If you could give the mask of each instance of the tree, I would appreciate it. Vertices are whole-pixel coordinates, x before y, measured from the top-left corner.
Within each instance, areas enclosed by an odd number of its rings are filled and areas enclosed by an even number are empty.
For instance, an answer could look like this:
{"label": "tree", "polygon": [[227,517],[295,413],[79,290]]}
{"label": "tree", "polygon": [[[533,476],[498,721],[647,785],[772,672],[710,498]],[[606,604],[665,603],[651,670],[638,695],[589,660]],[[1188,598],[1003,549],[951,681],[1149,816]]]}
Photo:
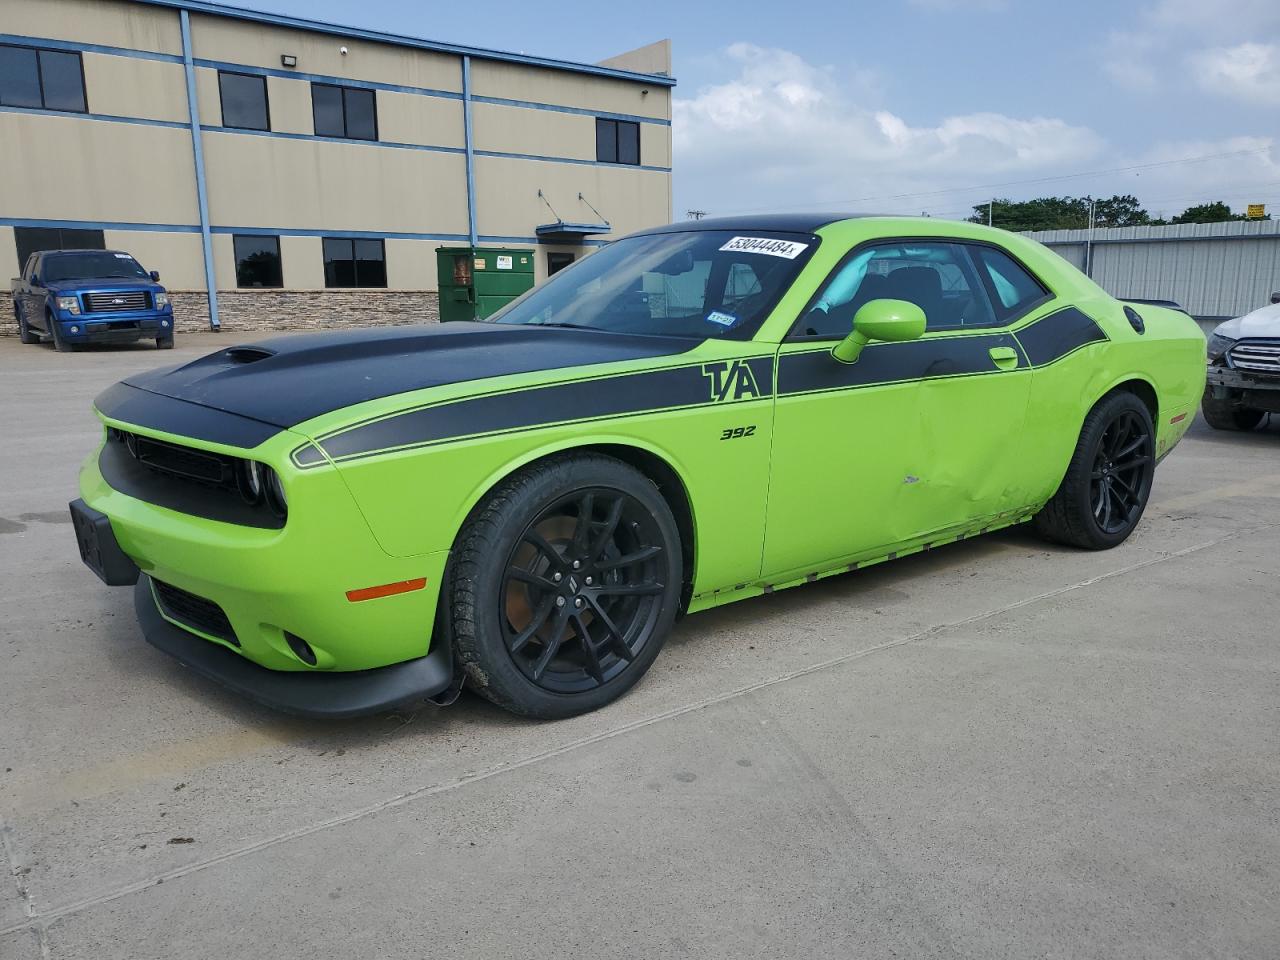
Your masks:
{"label": "tree", "polygon": [[1189,207],[1180,215],[1174,217],[1171,222],[1175,224],[1190,223],[1212,223],[1243,220],[1248,218],[1242,214],[1233,214],[1229,206],[1221,201],[1214,201],[1200,204]]}
{"label": "tree", "polygon": [[[1094,204],[1094,225],[1107,227],[1148,224],[1153,222],[1147,211],[1141,207],[1137,198],[1131,195],[1116,195],[1095,201],[1090,197],[1046,197],[1023,201],[1000,199],[993,200],[990,211],[993,224],[1009,231],[1030,231],[1064,229],[1082,229],[1089,227],[1090,203]],[[978,223],[988,223],[989,204],[976,204],[968,221]]]}

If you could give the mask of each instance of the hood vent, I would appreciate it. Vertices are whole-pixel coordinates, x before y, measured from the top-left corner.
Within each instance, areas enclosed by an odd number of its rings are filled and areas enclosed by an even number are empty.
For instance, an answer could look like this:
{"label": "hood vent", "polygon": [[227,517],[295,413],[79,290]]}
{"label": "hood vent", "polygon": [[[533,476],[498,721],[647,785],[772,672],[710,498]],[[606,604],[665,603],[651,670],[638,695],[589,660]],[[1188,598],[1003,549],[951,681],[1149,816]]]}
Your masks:
{"label": "hood vent", "polygon": [[232,363],[241,364],[247,364],[270,358],[275,355],[274,351],[259,347],[251,346],[238,346],[229,348],[225,351],[225,355]]}

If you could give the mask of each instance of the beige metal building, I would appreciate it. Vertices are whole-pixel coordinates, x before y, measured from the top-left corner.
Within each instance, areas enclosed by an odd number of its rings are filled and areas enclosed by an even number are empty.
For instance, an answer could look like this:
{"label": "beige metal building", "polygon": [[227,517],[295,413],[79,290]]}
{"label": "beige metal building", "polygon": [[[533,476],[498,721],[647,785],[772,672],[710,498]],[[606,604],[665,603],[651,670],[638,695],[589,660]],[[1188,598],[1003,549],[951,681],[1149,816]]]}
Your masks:
{"label": "beige metal building", "polygon": [[[580,64],[395,36],[189,0],[0,0],[0,276],[16,275],[29,249],[92,246],[128,250],[174,292],[179,330],[219,324],[227,329],[362,322],[416,322],[437,316],[436,248],[498,245],[530,251],[539,279],[611,237],[671,219],[671,71],[669,42],[662,41],[596,64]],[[3,317],[0,332],[14,333],[13,316]]]}

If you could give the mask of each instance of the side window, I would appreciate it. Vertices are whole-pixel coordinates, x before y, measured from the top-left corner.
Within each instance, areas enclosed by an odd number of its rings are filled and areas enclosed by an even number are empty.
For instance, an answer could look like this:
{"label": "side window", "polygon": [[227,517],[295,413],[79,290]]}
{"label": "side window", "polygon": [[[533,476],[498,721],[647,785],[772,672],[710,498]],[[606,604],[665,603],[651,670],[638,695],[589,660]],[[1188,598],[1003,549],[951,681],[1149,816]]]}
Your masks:
{"label": "side window", "polygon": [[69,228],[52,228],[14,227],[14,233],[19,262],[25,261],[33,253],[46,250],[75,249],[105,249],[104,231]]}
{"label": "side window", "polygon": [[850,332],[857,309],[874,299],[897,299],[914,303],[925,312],[928,331],[988,327],[997,324],[988,296],[961,244],[929,241],[918,242],[900,241],[856,249],[837,267],[796,330],[796,335],[823,338],[844,337]]}
{"label": "side window", "polygon": [[640,164],[640,135],[638,122],[600,118],[596,118],[596,145],[598,162],[636,165]]}
{"label": "side window", "polygon": [[237,286],[243,288],[279,288],[283,286],[279,240],[278,236],[234,235],[233,240]]}
{"label": "side window", "polygon": [[1005,322],[1025,312],[1048,296],[1048,292],[1038,281],[1010,256],[996,248],[974,245],[970,250],[981,270],[989,279],[997,311]]}
{"label": "side window", "polygon": [[222,122],[223,127],[266,131],[270,129],[266,77],[223,71],[218,72],[221,102]]}
{"label": "side window", "polygon": [[0,45],[0,106],[32,107],[65,112],[87,112],[82,62],[78,52],[70,52]]}
{"label": "side window", "polygon": [[314,132],[318,136],[326,136],[374,141],[378,140],[376,100],[375,91],[363,88],[348,87],[312,82]]}

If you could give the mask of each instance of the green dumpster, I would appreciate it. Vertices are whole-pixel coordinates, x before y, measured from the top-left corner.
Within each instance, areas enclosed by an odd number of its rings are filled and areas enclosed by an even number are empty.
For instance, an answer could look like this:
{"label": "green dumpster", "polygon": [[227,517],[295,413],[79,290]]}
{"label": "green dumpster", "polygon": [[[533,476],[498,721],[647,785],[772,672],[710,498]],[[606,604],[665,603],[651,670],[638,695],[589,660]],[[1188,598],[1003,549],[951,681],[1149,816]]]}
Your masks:
{"label": "green dumpster", "polygon": [[443,247],[437,249],[438,286],[440,301],[440,318],[443,322],[483,319],[534,286],[534,253],[530,249]]}

